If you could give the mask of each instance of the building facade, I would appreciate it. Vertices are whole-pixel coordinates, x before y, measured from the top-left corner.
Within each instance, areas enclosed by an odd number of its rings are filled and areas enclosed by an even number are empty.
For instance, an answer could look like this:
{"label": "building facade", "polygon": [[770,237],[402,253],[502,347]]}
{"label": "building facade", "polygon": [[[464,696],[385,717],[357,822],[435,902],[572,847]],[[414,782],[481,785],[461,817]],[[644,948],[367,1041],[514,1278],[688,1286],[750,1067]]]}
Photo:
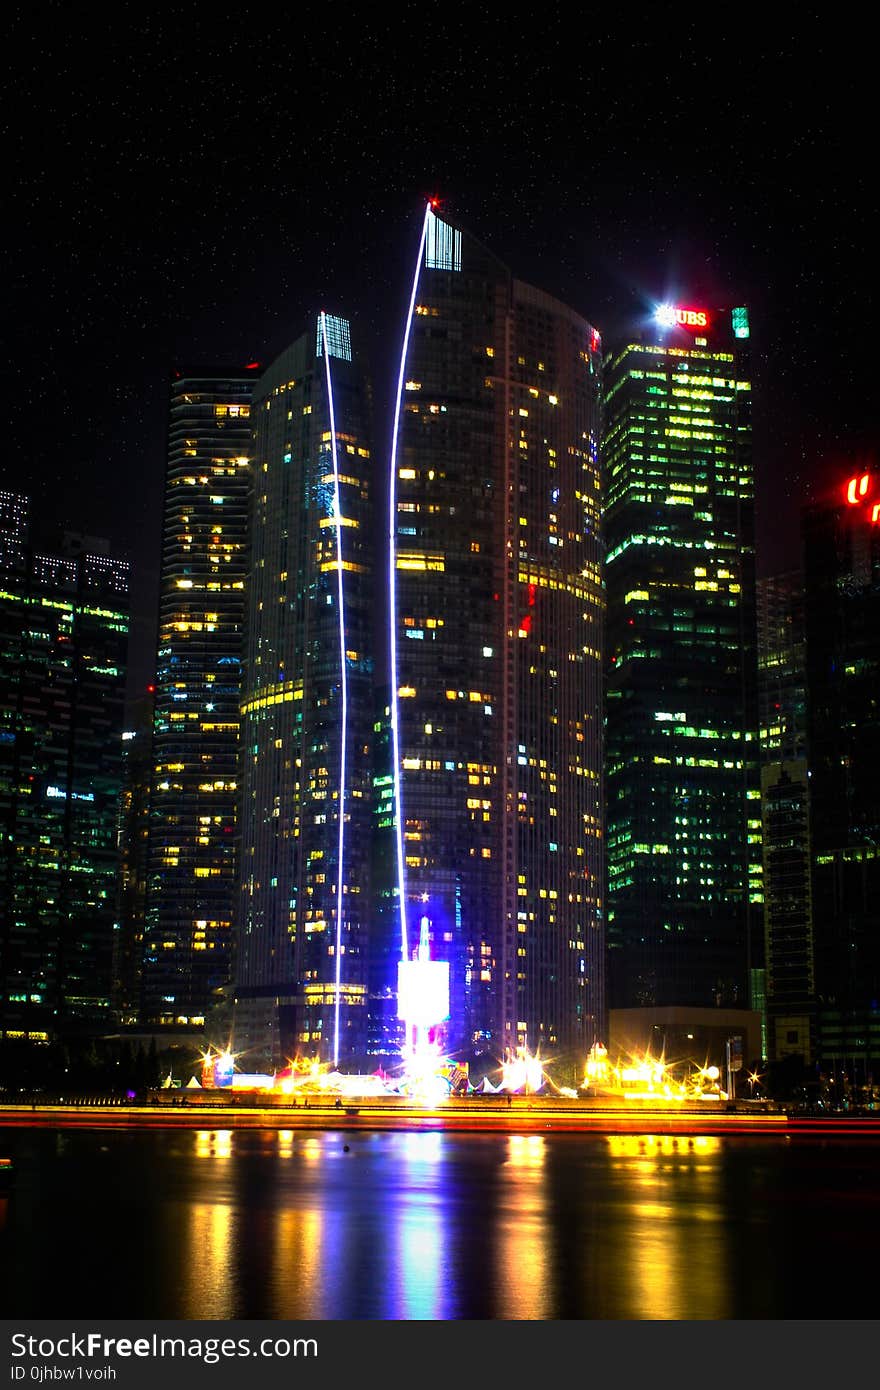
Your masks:
{"label": "building facade", "polygon": [[841,481],[830,496],[805,509],[803,520],[806,640],[808,757],[810,771],[812,886],[819,1023],[818,1051],[824,1066],[861,1084],[880,1079],[880,804],[876,771],[880,758],[880,474],[860,469],[851,479]]}
{"label": "building facade", "polygon": [[119,807],[117,896],[113,951],[113,978],[111,995],[114,1017],[123,1025],[133,1025],[140,1020],[144,943],[144,922],[148,858],[153,757],[152,743],[153,723],[153,690],[148,690],[127,713],[128,728],[123,733],[123,774]]}
{"label": "building facade", "polygon": [[777,762],[806,757],[806,644],[804,609],[804,578],[800,570],[757,579],[756,587],[756,613],[757,619],[759,740],[762,762]]}
{"label": "building facade", "polygon": [[255,365],[239,370],[189,370],[175,374],[171,385],[160,591],[144,941],[142,1018],[152,1024],[200,1026],[230,980],[236,886],[235,848],[242,660],[250,482],[251,392],[259,371]]}
{"label": "building facade", "polygon": [[806,758],[763,763],[761,772],[762,843],[763,849],[767,1031],[765,1055],[779,1062],[787,1057],[800,1057],[805,1064],[812,1062],[815,1051],[815,970],[810,841],[810,781]]}
{"label": "building facade", "polygon": [[758,774],[753,493],[747,312],[663,308],[606,359],[605,444],[608,629],[607,706],[607,782],[610,999],[615,1008],[657,1006],[746,1007],[762,961],[760,814]]}
{"label": "building facade", "polygon": [[376,688],[372,734],[373,775],[370,887],[371,906],[368,972],[368,1055],[384,1066],[394,1065],[401,1056],[404,1044],[404,1025],[398,1014],[397,966],[401,957],[396,848],[395,779],[393,772],[390,687],[383,685]]}
{"label": "building facade", "polygon": [[122,740],[129,619],[129,564],[110,555],[106,543],[68,533],[51,547],[31,542],[29,499],[5,491],[0,494],[0,862],[0,1037],[40,1043],[106,1026],[110,1016],[112,942],[115,913],[117,806],[122,777]]}
{"label": "building facade", "polygon": [[247,597],[247,637],[242,709],[241,861],[235,992],[235,1049],[247,1057],[247,1067],[279,1065],[296,1056],[348,1062],[367,1054],[367,937],[369,909],[373,699],[371,472],[367,391],[352,351],[349,321],[324,314],[262,376],[254,391],[254,490]]}
{"label": "building facade", "polygon": [[402,349],[388,503],[392,774],[395,778],[398,958],[411,959],[427,917],[431,957],[450,965],[449,1049],[510,1054],[517,1048],[581,1058],[603,1030],[603,877],[601,809],[602,727],[601,682],[602,613],[599,470],[600,346],[598,333],[573,310],[519,280],[475,239],[429,207],[423,225]]}
{"label": "building facade", "polygon": [[803,574],[795,572],[763,578],[757,581],[758,680],[766,979],[767,1057],[777,1062],[791,1056],[809,1065],[815,1053],[815,986],[810,837],[810,781],[807,761],[805,636]]}

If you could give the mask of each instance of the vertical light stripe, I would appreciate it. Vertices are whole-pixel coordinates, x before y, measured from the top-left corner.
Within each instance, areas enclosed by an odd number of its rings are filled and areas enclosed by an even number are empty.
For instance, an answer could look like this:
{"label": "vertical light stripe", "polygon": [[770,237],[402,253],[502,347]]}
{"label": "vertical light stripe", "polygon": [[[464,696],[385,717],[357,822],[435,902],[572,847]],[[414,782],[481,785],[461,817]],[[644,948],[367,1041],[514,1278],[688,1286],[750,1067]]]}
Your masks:
{"label": "vertical light stripe", "polygon": [[428,225],[432,210],[429,202],[425,210],[401,352],[390,457],[389,500],[389,609],[392,753],[395,803],[396,848],[402,960],[408,960],[408,949],[405,894],[405,873],[399,725],[397,647],[396,550],[397,518],[397,465],[400,419],[407,356]]}
{"label": "vertical light stripe", "polygon": [[345,823],[345,804],[348,703],[341,515],[335,413],[325,312],[321,311],[320,322],[328,401],[333,477],[333,516],[335,521],[340,658],[341,700],[342,707],[338,801],[338,856],[336,918],[334,1031],[333,1063],[338,1066],[341,995],[341,949],[342,943]]}

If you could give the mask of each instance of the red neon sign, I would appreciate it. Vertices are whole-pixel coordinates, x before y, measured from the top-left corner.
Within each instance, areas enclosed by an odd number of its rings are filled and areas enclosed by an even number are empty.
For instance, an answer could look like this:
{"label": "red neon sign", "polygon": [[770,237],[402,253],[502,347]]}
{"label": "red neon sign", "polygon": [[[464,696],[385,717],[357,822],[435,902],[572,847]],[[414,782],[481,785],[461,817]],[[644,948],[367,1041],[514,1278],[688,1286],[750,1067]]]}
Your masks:
{"label": "red neon sign", "polygon": [[846,487],[846,494],[847,502],[851,505],[859,505],[868,493],[871,483],[870,473],[865,473],[850,479]]}
{"label": "red neon sign", "polygon": [[874,488],[874,479],[871,473],[866,471],[851,478],[845,486],[844,491],[847,504],[851,506],[863,507],[863,515],[872,524],[880,524],[880,502],[873,502],[869,500]]}

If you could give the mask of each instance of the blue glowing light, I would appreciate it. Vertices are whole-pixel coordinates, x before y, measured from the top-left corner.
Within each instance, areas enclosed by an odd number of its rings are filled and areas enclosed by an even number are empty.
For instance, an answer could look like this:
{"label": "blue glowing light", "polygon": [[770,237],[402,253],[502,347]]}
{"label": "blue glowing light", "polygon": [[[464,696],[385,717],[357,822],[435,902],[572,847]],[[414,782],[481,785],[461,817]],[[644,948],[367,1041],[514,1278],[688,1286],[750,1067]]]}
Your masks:
{"label": "blue glowing light", "polygon": [[232,1085],[234,1070],[234,1059],[228,1051],[213,1058],[213,1078],[214,1086],[220,1088]]}

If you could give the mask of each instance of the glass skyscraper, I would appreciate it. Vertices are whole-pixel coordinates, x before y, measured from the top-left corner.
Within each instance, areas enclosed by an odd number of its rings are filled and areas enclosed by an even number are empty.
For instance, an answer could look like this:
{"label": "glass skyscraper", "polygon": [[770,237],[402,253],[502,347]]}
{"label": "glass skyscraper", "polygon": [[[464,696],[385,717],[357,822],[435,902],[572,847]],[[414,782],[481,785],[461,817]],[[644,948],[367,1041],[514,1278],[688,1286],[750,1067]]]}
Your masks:
{"label": "glass skyscraper", "polygon": [[349,321],[321,312],[305,334],[275,361],[254,389],[254,478],[242,715],[241,852],[235,988],[235,1048],[248,1068],[280,1065],[297,1055],[347,1062],[367,1054],[367,940],[369,894],[373,697],[371,478],[367,391],[353,356]]}
{"label": "glass skyscraper", "polygon": [[175,374],[171,386],[160,591],[143,962],[143,1020],[152,1023],[200,1026],[230,979],[233,907],[236,891],[235,849],[241,683],[251,444],[251,391],[259,373],[256,365],[244,369],[188,370]]}
{"label": "glass skyscraper", "polygon": [[449,1049],[503,1055],[523,1045],[546,1056],[567,1054],[579,1064],[603,1028],[603,873],[601,831],[601,681],[602,613],[599,469],[600,341],[590,323],[550,296],[514,279],[509,270],[466,232],[430,208],[426,209],[402,351],[388,502],[392,750],[397,836],[397,956],[411,958],[427,917],[432,959],[450,962]]}
{"label": "glass skyscraper", "polygon": [[833,494],[810,505],[803,514],[807,688],[807,735],[810,782],[813,915],[819,1019],[818,1046],[823,1063],[861,1083],[876,1075],[880,1055],[880,797],[877,774],[880,755],[880,477],[876,470],[859,469],[849,481],[841,480]]}
{"label": "glass skyscraper", "polygon": [[117,916],[114,935],[112,1000],[114,1015],[121,1025],[139,1022],[143,965],[144,917],[149,837],[149,817],[152,769],[153,692],[148,690],[129,711],[127,717],[129,726],[123,734],[123,774],[119,808],[117,902]]}
{"label": "glass skyscraper", "polygon": [[116,870],[117,805],[122,778],[122,738],[129,617],[129,563],[109,555],[106,543],[70,533],[48,546],[32,543],[29,498],[0,491],[0,1037],[44,1043],[74,1031],[105,1027],[109,1023]]}
{"label": "glass skyscraper", "polygon": [[758,678],[767,1013],[767,1056],[777,1061],[794,1056],[809,1064],[813,1056],[815,1027],[814,949],[810,857],[810,782],[806,752],[806,679],[803,575],[797,572],[768,577],[757,581]]}
{"label": "glass skyscraper", "polygon": [[749,1005],[750,974],[761,967],[761,825],[758,776],[753,491],[748,313],[743,307],[723,312],[667,306],[606,359],[605,444],[608,635],[607,700],[607,798],[609,899],[609,990],[612,1007]]}

